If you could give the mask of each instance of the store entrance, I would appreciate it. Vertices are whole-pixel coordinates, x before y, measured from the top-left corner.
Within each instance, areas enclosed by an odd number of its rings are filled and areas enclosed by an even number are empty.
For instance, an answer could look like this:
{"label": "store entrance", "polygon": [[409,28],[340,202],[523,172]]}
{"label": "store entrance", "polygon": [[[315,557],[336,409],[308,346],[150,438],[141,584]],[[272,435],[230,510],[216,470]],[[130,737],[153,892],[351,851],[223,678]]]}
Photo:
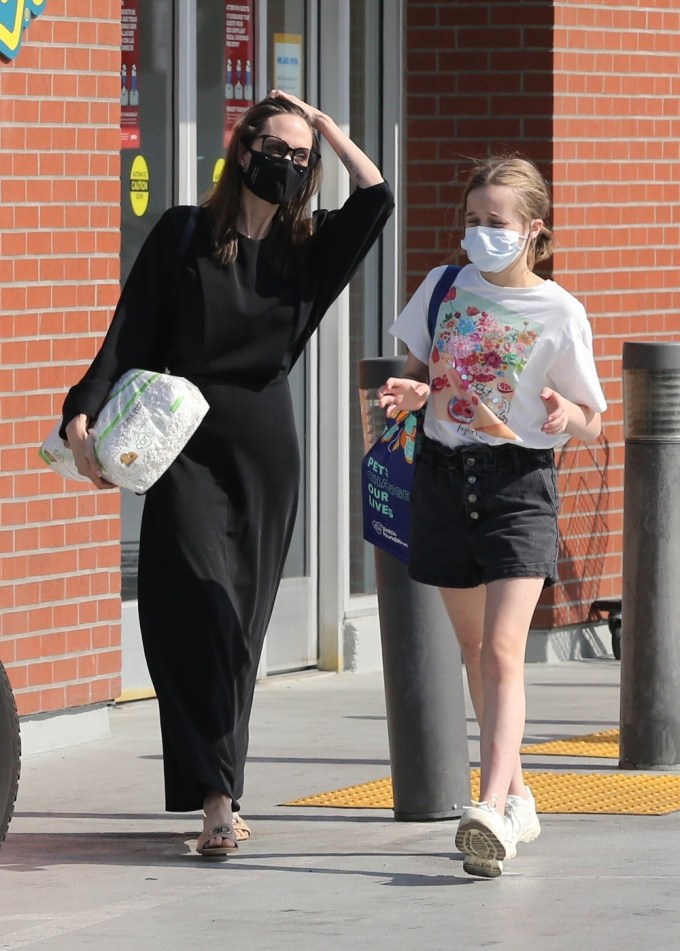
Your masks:
{"label": "store entrance", "polygon": [[[141,245],[165,209],[174,204],[195,204],[209,192],[221,171],[225,146],[233,123],[263,89],[276,85],[304,95],[305,0],[230,4],[198,0],[195,5],[176,0],[122,0],[121,113],[121,280],[125,280]],[[260,676],[317,666],[316,581],[313,571],[312,464],[314,453],[310,415],[311,370],[309,358],[300,359],[290,379],[303,466],[297,522],[261,663]],[[150,687],[138,629],[136,575],[143,499],[122,490],[123,696],[145,693]],[[269,65],[258,62],[259,50]],[[195,36],[195,45],[186,41],[187,35]]]}

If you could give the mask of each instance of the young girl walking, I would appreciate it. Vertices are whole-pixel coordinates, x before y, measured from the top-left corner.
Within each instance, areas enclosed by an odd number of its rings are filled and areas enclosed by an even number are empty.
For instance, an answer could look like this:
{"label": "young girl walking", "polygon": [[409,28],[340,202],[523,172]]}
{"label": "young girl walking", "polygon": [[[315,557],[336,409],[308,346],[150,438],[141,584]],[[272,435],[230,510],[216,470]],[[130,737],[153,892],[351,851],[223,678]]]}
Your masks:
{"label": "young girl walking", "polygon": [[458,271],[440,306],[433,336],[428,327],[428,305],[445,268],[431,270],[391,329],[409,347],[404,377],[387,379],[379,394],[388,415],[426,406],[423,439],[411,497],[410,576],[439,589],[462,651],[473,705],[480,727],[481,799],[463,810],[455,840],[468,874],[494,878],[502,873],[504,859],[515,857],[517,842],[530,842],[541,833],[534,799],[524,781],[519,754],[525,723],[524,656],[530,623],[542,589],[557,580],[559,502],[553,451],[572,437],[585,441],[598,439],[606,405],[593,359],[591,330],[583,306],[557,283],[537,276],[534,265],[552,255],[553,237],[547,223],[550,207],[549,188],[533,163],[516,155],[491,157],[474,165],[461,199],[466,232],[462,244],[470,263]]}

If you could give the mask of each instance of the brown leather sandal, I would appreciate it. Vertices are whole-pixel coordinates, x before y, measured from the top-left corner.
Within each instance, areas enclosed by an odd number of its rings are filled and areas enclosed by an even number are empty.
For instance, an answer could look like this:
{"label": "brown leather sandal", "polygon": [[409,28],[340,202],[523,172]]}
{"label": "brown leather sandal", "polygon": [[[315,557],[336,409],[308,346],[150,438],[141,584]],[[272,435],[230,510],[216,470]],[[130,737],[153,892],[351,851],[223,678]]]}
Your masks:
{"label": "brown leather sandal", "polygon": [[232,816],[232,819],[234,834],[237,841],[241,841],[249,839],[252,834],[251,828],[241,816],[239,812],[235,812]]}

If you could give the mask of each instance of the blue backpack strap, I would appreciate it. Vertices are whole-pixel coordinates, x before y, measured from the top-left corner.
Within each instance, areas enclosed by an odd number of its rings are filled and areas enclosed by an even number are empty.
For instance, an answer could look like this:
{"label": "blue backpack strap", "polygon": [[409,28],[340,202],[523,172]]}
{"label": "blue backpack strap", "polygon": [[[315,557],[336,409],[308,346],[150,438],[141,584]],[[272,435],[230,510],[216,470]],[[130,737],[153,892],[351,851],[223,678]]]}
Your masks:
{"label": "blue backpack strap", "polygon": [[434,338],[438,314],[440,306],[458,274],[463,269],[459,266],[453,265],[448,265],[445,269],[438,281],[431,296],[428,307],[428,327],[431,338]]}

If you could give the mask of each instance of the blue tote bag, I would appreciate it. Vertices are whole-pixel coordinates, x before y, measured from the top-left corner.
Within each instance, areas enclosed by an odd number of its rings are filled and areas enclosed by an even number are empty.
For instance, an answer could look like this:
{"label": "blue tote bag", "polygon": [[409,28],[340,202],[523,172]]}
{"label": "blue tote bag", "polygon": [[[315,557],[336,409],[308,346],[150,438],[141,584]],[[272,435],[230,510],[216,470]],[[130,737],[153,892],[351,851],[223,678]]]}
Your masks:
{"label": "blue tote bag", "polygon": [[[387,419],[384,430],[362,460],[362,488],[363,534],[366,541],[388,552],[404,562],[408,562],[408,543],[410,527],[410,496],[424,411],[420,410],[416,412],[402,411],[393,419]],[[428,327],[433,338],[440,305],[460,270],[457,266],[448,266],[436,285],[428,306]]]}

